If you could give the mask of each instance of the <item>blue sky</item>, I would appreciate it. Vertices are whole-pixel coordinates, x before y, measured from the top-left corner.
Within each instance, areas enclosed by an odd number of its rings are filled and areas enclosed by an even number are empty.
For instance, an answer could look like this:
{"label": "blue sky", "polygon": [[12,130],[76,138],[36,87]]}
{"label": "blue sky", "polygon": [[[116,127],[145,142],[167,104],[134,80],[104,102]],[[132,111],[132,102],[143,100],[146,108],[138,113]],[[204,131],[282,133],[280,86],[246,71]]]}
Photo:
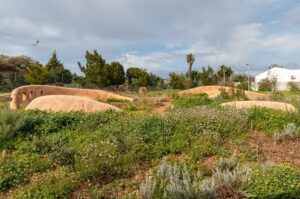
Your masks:
{"label": "blue sky", "polygon": [[[77,61],[85,63],[84,56],[86,50],[96,49],[108,62],[114,60],[120,61],[125,67],[138,66],[165,77],[171,72],[186,72],[185,55],[190,52],[195,54],[196,61],[193,68],[199,69],[209,64],[216,68],[221,64],[231,65],[238,72],[246,72],[246,63],[250,64],[252,74],[256,74],[265,70],[269,64],[275,63],[280,64],[287,68],[300,68],[300,1],[296,0],[153,0],[55,0],[48,1],[44,0],[0,0],[0,54],[13,55],[27,55],[44,63],[48,60],[52,52],[56,50],[59,57],[68,68],[75,72],[79,72]],[[35,49],[32,45],[37,40],[41,41]]]}

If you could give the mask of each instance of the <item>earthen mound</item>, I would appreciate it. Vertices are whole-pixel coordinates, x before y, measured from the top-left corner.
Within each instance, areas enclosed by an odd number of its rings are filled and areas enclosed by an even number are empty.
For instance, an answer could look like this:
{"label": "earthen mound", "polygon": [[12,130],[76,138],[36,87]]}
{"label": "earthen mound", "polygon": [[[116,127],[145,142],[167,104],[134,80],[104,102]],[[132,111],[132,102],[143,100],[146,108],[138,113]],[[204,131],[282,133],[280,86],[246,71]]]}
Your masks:
{"label": "earthen mound", "polygon": [[[205,93],[211,98],[219,96],[221,92],[220,89],[222,89],[222,88],[226,90],[226,92],[230,92],[232,89],[231,87],[213,86],[200,86],[202,87],[198,87],[182,91],[181,90],[178,94],[180,95],[191,94]],[[249,91],[244,91],[246,96],[249,100],[270,100],[270,96],[265,94]],[[236,88],[235,90],[237,90]]]}
{"label": "earthen mound", "polygon": [[292,105],[288,103],[279,102],[269,101],[237,101],[235,102],[229,102],[221,104],[223,106],[229,106],[234,107],[240,109],[246,108],[261,107],[274,109],[283,111],[288,112],[295,112],[296,110],[296,108]]}
{"label": "earthen mound", "polygon": [[36,98],[32,101],[29,104],[25,109],[28,110],[36,109],[45,111],[62,112],[80,111],[85,112],[101,112],[109,110],[121,111],[119,110],[122,110],[118,108],[108,104],[92,100],[82,97],[63,95],[47,95],[49,96],[44,96]]}

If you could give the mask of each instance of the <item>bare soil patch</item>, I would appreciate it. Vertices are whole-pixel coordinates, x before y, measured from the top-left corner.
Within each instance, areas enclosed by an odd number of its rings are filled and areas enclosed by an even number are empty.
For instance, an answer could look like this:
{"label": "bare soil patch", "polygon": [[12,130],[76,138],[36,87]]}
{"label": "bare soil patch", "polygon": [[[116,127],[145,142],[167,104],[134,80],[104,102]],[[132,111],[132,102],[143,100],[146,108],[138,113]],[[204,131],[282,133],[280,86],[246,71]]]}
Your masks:
{"label": "bare soil patch", "polygon": [[289,163],[295,166],[300,168],[300,140],[286,140],[281,143],[275,143],[275,142],[272,137],[268,136],[261,132],[257,132],[253,133],[250,133],[242,147],[245,147],[245,150],[250,151],[256,151],[257,155],[257,160],[262,163],[273,163],[277,164],[284,163]]}

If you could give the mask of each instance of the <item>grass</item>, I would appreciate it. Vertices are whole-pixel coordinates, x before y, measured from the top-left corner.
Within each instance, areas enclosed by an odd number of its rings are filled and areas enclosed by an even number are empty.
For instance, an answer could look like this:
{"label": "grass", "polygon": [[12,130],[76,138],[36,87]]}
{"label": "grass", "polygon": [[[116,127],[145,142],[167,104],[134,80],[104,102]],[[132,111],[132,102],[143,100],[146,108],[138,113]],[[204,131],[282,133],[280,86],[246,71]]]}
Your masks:
{"label": "grass", "polygon": [[[2,154],[0,165],[0,197],[4,198],[10,195],[16,198],[67,198],[76,197],[76,193],[97,198],[105,198],[108,194],[113,198],[136,198],[142,194],[156,194],[159,198],[184,197],[196,198],[200,195],[204,197],[217,197],[226,194],[237,196],[244,193],[254,197],[263,196],[269,198],[283,197],[292,198],[298,194],[299,174],[299,169],[292,166],[275,165],[269,168],[258,166],[257,154],[252,154],[250,148],[243,148],[234,165],[222,157],[229,157],[235,151],[234,147],[243,147],[248,131],[260,131],[272,135],[276,132],[284,130],[288,123],[300,127],[299,115],[274,110],[259,108],[244,110],[229,109],[218,106],[220,101],[209,98],[205,95],[196,95],[180,97],[176,96],[174,91],[163,92],[174,99],[174,109],[168,111],[164,114],[154,114],[149,111],[155,106],[159,106],[159,101],[150,102],[147,98],[156,98],[164,93],[158,91],[148,93],[135,102],[127,103],[124,112],[84,113],[77,112],[63,113],[47,113],[39,111],[13,111],[6,109],[0,110],[0,150]],[[170,162],[164,165],[175,172],[167,176],[155,174],[164,162],[160,161],[167,158]],[[251,175],[247,173],[247,180],[239,181],[239,176],[244,175],[244,166],[251,171]],[[219,164],[215,162],[208,166],[207,160],[212,157],[223,162]],[[135,181],[136,171],[142,173],[151,172],[146,176],[140,175]],[[184,183],[188,181],[192,185],[190,190]],[[212,188],[212,182],[218,180],[218,185]],[[268,184],[266,185],[262,176],[266,177]],[[109,103],[124,103],[113,100]],[[180,187],[181,192],[176,192],[176,187]],[[252,162],[254,166],[249,166],[248,162]],[[286,181],[275,181],[282,178]],[[285,189],[280,191],[281,185]]]}

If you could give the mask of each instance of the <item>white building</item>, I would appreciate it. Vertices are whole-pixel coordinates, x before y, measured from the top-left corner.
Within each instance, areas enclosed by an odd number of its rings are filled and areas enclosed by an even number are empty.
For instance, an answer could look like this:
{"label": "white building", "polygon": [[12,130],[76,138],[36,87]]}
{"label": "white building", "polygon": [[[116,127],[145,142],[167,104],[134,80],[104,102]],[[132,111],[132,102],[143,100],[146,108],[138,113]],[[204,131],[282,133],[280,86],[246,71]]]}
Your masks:
{"label": "white building", "polygon": [[284,68],[274,67],[256,76],[255,77],[255,82],[253,86],[254,88],[252,89],[257,90],[258,90],[260,80],[267,79],[272,81],[274,80],[277,82],[276,87],[277,90],[288,90],[290,89],[289,84],[290,82],[294,82],[299,84],[300,86],[300,69],[294,70],[292,70]]}

